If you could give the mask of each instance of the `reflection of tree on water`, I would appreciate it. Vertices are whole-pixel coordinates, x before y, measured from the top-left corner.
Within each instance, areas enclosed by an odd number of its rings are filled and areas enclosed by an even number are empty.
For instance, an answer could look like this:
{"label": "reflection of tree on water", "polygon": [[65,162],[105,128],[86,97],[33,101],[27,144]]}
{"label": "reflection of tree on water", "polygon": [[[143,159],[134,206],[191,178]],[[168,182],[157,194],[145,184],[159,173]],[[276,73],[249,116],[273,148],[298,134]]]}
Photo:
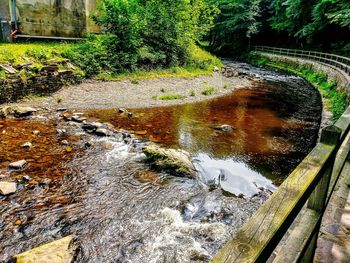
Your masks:
{"label": "reflection of tree on water", "polygon": [[[273,180],[284,178],[310,150],[317,139],[319,114],[318,110],[320,101],[317,91],[311,88],[305,90],[305,84],[302,79],[297,80],[303,83],[295,83],[297,79],[293,79],[293,85],[288,85],[287,78],[286,82],[271,82],[257,83],[255,88],[243,88],[235,91],[230,95],[211,100],[184,105],[151,108],[132,110],[135,117],[131,118],[123,118],[114,112],[102,111],[93,112],[92,115],[114,123],[117,127],[137,131],[146,131],[148,139],[169,147],[179,148],[189,151],[195,156],[200,153],[204,153],[214,160],[226,160],[230,163],[241,164],[242,167],[246,166],[247,172],[251,171]],[[227,132],[221,131],[214,128],[224,124],[232,126],[234,130]],[[224,177],[216,178],[222,182],[227,179],[227,174],[223,169]],[[304,122],[303,118],[313,119],[313,122]],[[292,115],[284,115],[292,107]],[[294,94],[297,98],[290,99],[290,103],[288,98]],[[233,170],[225,164],[225,170]]]}

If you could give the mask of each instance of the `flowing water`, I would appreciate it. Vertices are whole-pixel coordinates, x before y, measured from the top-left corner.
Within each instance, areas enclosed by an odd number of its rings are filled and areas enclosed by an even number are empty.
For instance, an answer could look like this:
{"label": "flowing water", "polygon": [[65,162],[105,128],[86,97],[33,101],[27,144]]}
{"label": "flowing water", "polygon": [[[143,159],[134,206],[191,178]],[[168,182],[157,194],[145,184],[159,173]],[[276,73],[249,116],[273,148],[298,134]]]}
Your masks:
{"label": "flowing water", "polygon": [[[85,114],[91,118],[110,122],[118,128],[134,132],[141,140],[132,139],[124,132],[111,137],[103,138],[82,134],[79,125],[69,125],[55,116],[50,116],[50,121],[38,119],[26,120],[0,120],[1,141],[0,148],[0,174],[20,181],[24,174],[29,176],[30,180],[20,182],[18,191],[12,195],[0,198],[0,261],[7,261],[15,254],[70,234],[76,235],[80,248],[76,262],[207,262],[218,250],[250,217],[313,147],[317,140],[322,106],[319,94],[302,79],[279,72],[247,67],[250,76],[257,80],[252,87],[239,89],[224,97],[192,104],[159,108],[129,109],[134,115],[130,118],[114,109],[90,111]],[[147,139],[167,147],[180,148],[191,152],[199,177],[195,179],[173,177],[166,173],[152,170],[145,162],[140,149]],[[29,160],[29,167],[21,172],[6,171],[8,163],[23,158]],[[72,135],[57,139],[56,128],[64,127]],[[18,146],[29,140],[33,142],[34,148],[25,150]],[[73,142],[73,147],[62,146],[62,138]],[[233,130],[223,131],[217,128],[223,125],[230,125]],[[93,147],[84,147],[86,141],[93,141]],[[33,135],[32,130],[40,130],[39,134]]]}

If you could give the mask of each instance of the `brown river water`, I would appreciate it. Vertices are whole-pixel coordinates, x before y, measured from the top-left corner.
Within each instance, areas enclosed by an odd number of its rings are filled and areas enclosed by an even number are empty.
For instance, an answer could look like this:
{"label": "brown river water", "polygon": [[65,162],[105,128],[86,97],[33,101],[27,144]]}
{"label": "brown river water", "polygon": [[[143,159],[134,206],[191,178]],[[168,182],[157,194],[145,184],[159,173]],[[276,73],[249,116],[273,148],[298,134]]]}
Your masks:
{"label": "brown river water", "polygon": [[[0,262],[8,262],[14,254],[74,233],[81,248],[76,258],[76,262],[207,262],[218,250],[249,218],[316,144],[320,122],[322,105],[319,94],[302,79],[282,73],[247,66],[247,72],[257,80],[253,87],[239,89],[224,97],[186,105],[138,109],[128,109],[134,116],[129,117],[119,113],[117,109],[91,110],[84,113],[88,118],[112,123],[116,128],[126,130],[109,137],[98,137],[82,133],[80,124],[63,121],[57,113],[40,114],[30,119],[0,119],[0,175],[6,179],[17,180],[19,188],[15,194],[0,198]],[[180,148],[190,152],[198,172],[198,179],[174,177],[166,173],[152,170],[145,162],[140,149],[148,141],[153,141],[165,147]],[[7,171],[8,163],[25,158],[29,164],[23,172]],[[221,131],[216,128],[222,125],[231,125],[233,130]],[[28,141],[32,142],[33,147],[25,150],[19,146]],[[58,136],[57,129],[66,129],[68,135]],[[62,140],[69,140],[70,146],[63,145]],[[129,138],[129,133],[136,135],[138,139]],[[92,142],[91,148],[84,145],[87,141]]]}

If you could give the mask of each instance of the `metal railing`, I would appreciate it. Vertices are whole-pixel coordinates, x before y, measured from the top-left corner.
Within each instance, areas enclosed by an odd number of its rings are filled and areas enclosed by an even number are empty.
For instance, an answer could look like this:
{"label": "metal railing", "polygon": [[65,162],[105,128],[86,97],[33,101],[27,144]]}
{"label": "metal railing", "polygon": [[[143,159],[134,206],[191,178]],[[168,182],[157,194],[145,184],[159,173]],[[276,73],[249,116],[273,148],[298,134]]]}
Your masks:
{"label": "metal railing", "polygon": [[348,74],[350,74],[350,58],[333,54],[319,52],[313,51],[308,51],[293,49],[278,48],[274,47],[262,46],[255,46],[253,50],[260,52],[265,52],[278,55],[307,59],[331,65],[341,70],[342,70]]}
{"label": "metal railing", "polygon": [[[288,233],[276,256],[273,258],[273,262],[287,263],[292,262],[312,262],[316,248],[318,235],[323,215],[340,176],[345,174],[350,168],[350,106],[335,124],[322,130],[320,142],[315,147],[274,193],[253,215],[250,219],[220,251],[214,258],[212,262],[220,263],[229,262],[265,262],[269,259],[284,236]],[[258,46],[256,51],[288,56],[306,58],[327,63],[331,61],[336,68],[349,71],[350,59],[335,55],[317,52],[264,47]],[[293,222],[293,229],[289,228]]]}

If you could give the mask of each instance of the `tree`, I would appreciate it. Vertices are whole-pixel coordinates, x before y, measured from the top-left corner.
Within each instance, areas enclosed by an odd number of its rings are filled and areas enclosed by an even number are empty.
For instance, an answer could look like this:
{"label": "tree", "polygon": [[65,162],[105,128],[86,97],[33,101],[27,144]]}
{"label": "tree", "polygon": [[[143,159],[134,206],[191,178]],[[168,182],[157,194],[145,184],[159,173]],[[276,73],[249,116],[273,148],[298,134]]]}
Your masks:
{"label": "tree", "polygon": [[248,46],[247,42],[252,36],[257,33],[260,23],[258,20],[260,13],[260,4],[261,0],[254,0],[250,1],[246,0],[215,0],[210,3],[217,5],[221,13],[216,17],[215,25],[211,31],[211,44],[215,51],[227,51],[231,48],[233,43],[235,48],[239,50],[247,48]]}

